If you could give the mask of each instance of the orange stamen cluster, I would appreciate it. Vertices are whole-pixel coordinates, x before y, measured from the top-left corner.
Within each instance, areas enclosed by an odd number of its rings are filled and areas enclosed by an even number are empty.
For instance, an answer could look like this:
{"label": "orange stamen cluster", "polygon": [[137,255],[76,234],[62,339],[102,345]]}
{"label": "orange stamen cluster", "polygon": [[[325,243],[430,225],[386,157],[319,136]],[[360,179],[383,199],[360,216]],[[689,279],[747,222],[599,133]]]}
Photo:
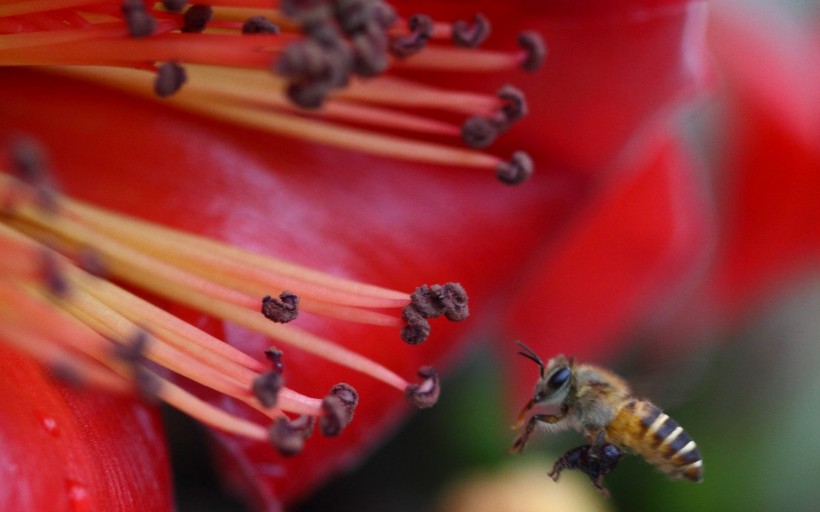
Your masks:
{"label": "orange stamen cluster", "polygon": [[[449,89],[425,82],[424,71],[459,73],[511,73],[515,68],[536,69],[544,59],[545,49],[537,33],[521,33],[519,51],[492,51],[475,48],[490,35],[490,21],[479,13],[470,21],[443,23],[421,13],[404,19],[382,0],[215,0],[207,5],[186,6],[184,1],[149,2],[145,1],[16,0],[0,5],[0,66],[37,66],[116,87],[138,94],[159,97],[178,108],[284,136],[381,156],[453,167],[493,170],[504,183],[522,183],[533,171],[533,162],[520,150],[507,160],[483,151],[527,111],[523,95],[507,86],[496,94]],[[391,70],[402,71],[400,79]]]}
{"label": "orange stamen cluster", "polygon": [[[40,169],[42,163],[30,148],[16,153],[17,176],[0,173],[0,340],[38,359],[66,380],[117,392],[136,392],[165,402],[220,430],[259,440],[271,440],[283,453],[292,454],[317,422],[326,435],[334,435],[350,421],[358,396],[351,387],[339,383],[326,398],[307,397],[285,386],[281,350],[269,349],[267,364],[236,349],[121,287],[119,282],[269,336],[279,346],[294,347],[375,378],[404,393],[411,404],[421,407],[431,406],[438,394],[437,375],[424,369],[421,384],[411,383],[386,367],[348,348],[295,326],[298,310],[373,325],[395,327],[397,334],[403,324],[402,311],[420,311],[424,319],[445,314],[450,320],[461,320],[467,313],[462,290],[456,285],[422,287],[412,295],[336,277],[295,264],[263,256],[209,239],[117,214],[58,194]],[[256,409],[270,426],[236,416],[202,400],[175,383],[169,371]],[[289,290],[271,298],[271,290]]]}

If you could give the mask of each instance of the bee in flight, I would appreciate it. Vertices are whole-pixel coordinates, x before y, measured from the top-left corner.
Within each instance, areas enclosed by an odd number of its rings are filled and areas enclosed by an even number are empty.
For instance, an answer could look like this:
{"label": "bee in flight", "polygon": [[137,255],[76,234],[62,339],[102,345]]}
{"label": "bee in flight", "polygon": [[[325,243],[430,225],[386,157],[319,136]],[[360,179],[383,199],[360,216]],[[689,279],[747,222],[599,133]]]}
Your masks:
{"label": "bee in flight", "polygon": [[[559,355],[545,363],[530,349],[519,342],[520,354],[536,363],[540,370],[533,397],[523,408],[513,429],[525,428],[516,439],[511,449],[512,453],[521,453],[535,430],[553,433],[573,429],[582,433],[589,444],[572,449],[557,460],[550,474],[556,482],[564,469],[578,469],[586,473],[598,489],[608,495],[602,484],[603,476],[612,471],[622,457],[624,448],[640,455],[672,479],[686,479],[696,482],[702,481],[703,462],[696,444],[680,425],[651,402],[633,397],[627,382],[608,370],[587,364],[575,364],[574,359]],[[558,408],[555,414],[536,413],[527,418],[528,413],[537,406]]]}

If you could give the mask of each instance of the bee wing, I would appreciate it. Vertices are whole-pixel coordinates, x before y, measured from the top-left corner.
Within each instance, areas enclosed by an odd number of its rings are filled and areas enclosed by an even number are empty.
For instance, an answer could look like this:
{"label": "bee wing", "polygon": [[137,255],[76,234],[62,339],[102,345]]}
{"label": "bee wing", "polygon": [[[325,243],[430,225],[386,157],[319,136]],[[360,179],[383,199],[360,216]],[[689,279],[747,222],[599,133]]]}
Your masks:
{"label": "bee wing", "polygon": [[612,365],[620,375],[627,376],[634,396],[647,398],[666,409],[681,405],[699,393],[698,388],[703,381],[703,376],[709,371],[714,359],[714,350],[706,349],[697,353],[689,353],[684,357],[668,352],[659,353],[655,350],[649,350],[644,345],[643,350],[637,349],[630,354],[626,354]]}

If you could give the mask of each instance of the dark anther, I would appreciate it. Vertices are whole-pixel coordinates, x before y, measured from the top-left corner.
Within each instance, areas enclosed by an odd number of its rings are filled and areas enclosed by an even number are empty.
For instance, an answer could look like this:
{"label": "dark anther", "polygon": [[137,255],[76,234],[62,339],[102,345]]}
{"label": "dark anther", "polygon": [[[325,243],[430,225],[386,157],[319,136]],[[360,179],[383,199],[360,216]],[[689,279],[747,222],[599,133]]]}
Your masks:
{"label": "dark anther", "polygon": [[78,256],[78,264],[81,269],[97,277],[105,277],[108,272],[103,256],[96,250],[88,248],[80,249]]}
{"label": "dark anther", "polygon": [[[58,195],[52,176],[49,172],[45,149],[37,142],[31,138],[23,136],[17,136],[10,141],[11,162],[16,175],[24,182],[34,187],[36,205],[46,212],[53,213],[58,212]],[[8,207],[13,205],[13,197],[9,197],[10,203],[3,206]]]}
{"label": "dark anther", "polygon": [[339,88],[347,86],[354,60],[354,51],[349,43],[344,40],[338,29],[328,24],[324,24],[316,28],[311,35],[312,40],[318,43],[324,54],[324,66],[321,73],[313,78],[333,88]]}
{"label": "dark anther", "polygon": [[371,19],[377,26],[385,30],[392,26],[397,21],[397,15],[395,10],[388,3],[381,1],[375,1],[371,3]]}
{"label": "dark anther", "polygon": [[319,108],[328,94],[334,87],[341,87],[347,83],[353,58],[350,50],[340,38],[337,31],[331,27],[318,27],[310,39],[290,44],[284,50],[275,65],[275,72],[291,80],[286,93],[294,103],[304,108]]}
{"label": "dark anther", "polygon": [[178,91],[187,80],[187,76],[185,70],[179,63],[170,61],[160,65],[157,70],[157,75],[154,84],[154,89],[157,96],[164,98],[172,95]]}
{"label": "dark anther", "polygon": [[489,35],[491,30],[491,26],[488,18],[481,13],[477,13],[474,17],[472,24],[464,20],[459,20],[454,23],[452,27],[452,34],[453,42],[458,46],[472,48],[478,47],[486,40]]}
{"label": "dark anther", "polygon": [[340,398],[332,395],[328,395],[322,401],[321,406],[324,412],[319,421],[319,427],[320,431],[324,436],[331,437],[339,435],[346,425],[347,412],[345,407]]}
{"label": "dark anther", "polygon": [[403,308],[402,316],[406,324],[401,331],[401,338],[406,342],[412,345],[416,345],[426,341],[430,334],[431,330],[430,324],[426,317],[421,313],[411,304]]}
{"label": "dark anther", "polygon": [[359,398],[357,391],[351,386],[345,383],[338,383],[331,388],[329,395],[337,398],[343,406],[345,414],[343,421],[343,427],[348,425],[352,420]]}
{"label": "dark anther", "polygon": [[332,88],[321,82],[312,82],[310,83],[295,83],[291,84],[287,87],[286,94],[292,103],[302,108],[312,110],[319,109],[323,104],[329,93]]}
{"label": "dark anther", "polygon": [[534,168],[532,160],[526,152],[522,151],[516,151],[509,162],[500,162],[496,168],[496,175],[499,180],[510,185],[517,185],[527,180],[532,175]]}
{"label": "dark anther", "polygon": [[466,120],[461,129],[461,137],[465,144],[469,147],[477,149],[488,147],[496,138],[498,134],[497,126],[491,120],[481,116],[473,116]]}
{"label": "dark anther", "polygon": [[162,383],[158,376],[143,365],[135,365],[133,371],[135,386],[138,396],[145,402],[152,405],[158,404],[160,400],[158,396]]}
{"label": "dark anther", "polygon": [[263,406],[270,408],[276,405],[278,398],[278,394],[284,383],[284,379],[281,373],[274,370],[267,372],[261,374],[254,379],[252,385],[252,390],[255,396]]}
{"label": "dark anther", "polygon": [[282,351],[272,347],[270,347],[264,351],[266,357],[271,363],[273,371],[280,373],[284,372],[284,364],[282,358],[283,353]]}
{"label": "dark anther", "polygon": [[411,304],[423,315],[429,318],[437,317],[443,314],[451,321],[459,321],[465,319],[469,314],[466,290],[458,283],[450,282],[443,285],[436,284],[431,286],[424,285],[417,288],[411,295]]}
{"label": "dark anther", "polygon": [[430,332],[430,326],[427,319],[443,315],[452,321],[461,321],[469,315],[468,300],[466,292],[459,283],[450,282],[444,285],[420,286],[411,295],[411,303],[404,308],[402,315],[407,325],[403,329],[401,333],[402,339],[411,344],[417,344],[426,340]]}
{"label": "dark anther", "polygon": [[132,339],[124,343],[115,345],[114,350],[114,355],[121,361],[130,367],[137,392],[141,398],[147,402],[152,403],[157,402],[157,394],[161,386],[161,382],[156,375],[147,368],[146,350],[150,341],[149,334],[142,330],[138,330],[135,334]]}
{"label": "dark anther", "polygon": [[450,321],[461,321],[465,319],[469,316],[468,296],[466,292],[460,283],[449,282],[442,287],[440,299],[444,307],[444,315]]}
{"label": "dark anther", "polygon": [[522,63],[522,68],[528,71],[535,71],[541,66],[546,57],[547,49],[545,44],[540,34],[533,31],[526,31],[519,34],[518,39],[518,43],[527,53],[526,57]]}
{"label": "dark anther", "polygon": [[263,16],[254,16],[244,21],[242,28],[242,33],[247,35],[260,34],[280,34],[280,27],[265,17]]}
{"label": "dark anther", "polygon": [[440,391],[439,378],[434,368],[430,366],[424,366],[418,370],[418,376],[424,379],[421,383],[413,384],[409,384],[405,390],[405,398],[410,404],[419,409],[428,408],[435,404],[439,396]]}
{"label": "dark anther", "polygon": [[299,297],[288,291],[284,291],[279,296],[277,300],[270,296],[265,296],[262,301],[261,313],[267,318],[277,323],[287,323],[297,318],[298,314],[298,309]]}
{"label": "dark anther", "polygon": [[281,0],[279,7],[286,16],[293,17],[297,17],[303,12],[319,8],[324,6],[326,0]]}
{"label": "dark anther", "polygon": [[291,18],[300,25],[303,31],[310,31],[312,27],[318,24],[324,24],[328,22],[332,15],[332,8],[326,0],[282,0],[279,5],[280,10],[287,16]]}
{"label": "dark anther", "polygon": [[57,297],[65,297],[69,291],[69,284],[60,268],[59,263],[55,255],[50,251],[44,250],[42,254],[42,273],[46,286],[50,293]]}
{"label": "dark anther", "polygon": [[139,364],[145,361],[145,354],[149,341],[149,335],[144,331],[139,329],[129,342],[122,344],[116,344],[114,347],[114,353],[117,358],[126,363],[133,364]]}
{"label": "dark anther", "polygon": [[432,35],[433,31],[433,21],[429,16],[422,14],[417,14],[409,18],[407,24],[411,34],[393,39],[390,45],[391,53],[397,57],[404,58],[416,53],[421,50]]}
{"label": "dark anther", "polygon": [[353,34],[363,29],[370,22],[371,12],[370,6],[375,3],[371,0],[336,0],[334,3],[334,13],[337,20],[342,31],[348,34]]}
{"label": "dark anther", "polygon": [[10,144],[12,163],[18,177],[26,183],[37,186],[43,185],[47,179],[47,161],[46,152],[42,146],[35,140],[29,137],[20,136],[15,138]]}
{"label": "dark anther", "polygon": [[352,71],[360,76],[369,77],[377,75],[382,72],[388,67],[389,63],[387,52],[387,37],[385,33],[379,30],[365,29],[354,35],[352,39],[353,53],[353,64]]}
{"label": "dark anther", "polygon": [[177,13],[182,11],[186,4],[187,4],[187,0],[162,0],[163,7],[168,11]]}
{"label": "dark anther", "polygon": [[184,25],[181,30],[182,32],[197,33],[203,32],[207,25],[213,19],[213,10],[211,6],[205,5],[194,5],[185,11],[183,18]]}
{"label": "dark anther", "polygon": [[345,383],[338,383],[332,388],[328,396],[324,398],[321,405],[324,413],[319,420],[319,426],[322,434],[329,437],[338,435],[352,420],[356,406],[358,402],[358,394],[353,387]]}
{"label": "dark anther", "polygon": [[527,114],[528,110],[526,99],[522,91],[511,85],[505,85],[497,92],[497,96],[505,103],[501,108],[501,112],[505,121],[509,125],[523,117]]}
{"label": "dark anther", "polygon": [[284,417],[277,418],[271,426],[268,432],[270,442],[276,448],[278,452],[284,456],[292,456],[298,454],[304,447],[305,440],[311,435],[314,423],[313,417],[309,416],[301,416],[292,421]]}
{"label": "dark anther", "polygon": [[53,378],[59,381],[65,385],[72,388],[82,388],[87,384],[81,373],[72,365],[64,363],[58,361],[52,364],[48,368],[49,372]]}
{"label": "dark anther", "polygon": [[314,80],[326,73],[327,65],[324,50],[320,44],[315,41],[309,40],[290,44],[285,47],[279,59],[277,59],[275,66],[275,71],[279,74],[283,76],[300,82],[310,80]]}
{"label": "dark anther", "polygon": [[153,34],[156,28],[156,20],[146,9],[142,0],[124,0],[121,9],[127,25],[130,35],[135,38],[142,38]]}
{"label": "dark anther", "polygon": [[608,443],[603,444],[583,445],[568,451],[556,461],[549,475],[554,481],[558,481],[561,472],[567,469],[577,469],[588,475],[594,486],[606,496],[610,496],[608,492],[603,486],[603,477],[610,473],[617,466],[624,453],[615,445]]}
{"label": "dark anther", "polygon": [[334,5],[334,14],[342,31],[349,35],[353,35],[369,28],[384,31],[396,21],[397,16],[392,7],[380,0],[335,0]]}

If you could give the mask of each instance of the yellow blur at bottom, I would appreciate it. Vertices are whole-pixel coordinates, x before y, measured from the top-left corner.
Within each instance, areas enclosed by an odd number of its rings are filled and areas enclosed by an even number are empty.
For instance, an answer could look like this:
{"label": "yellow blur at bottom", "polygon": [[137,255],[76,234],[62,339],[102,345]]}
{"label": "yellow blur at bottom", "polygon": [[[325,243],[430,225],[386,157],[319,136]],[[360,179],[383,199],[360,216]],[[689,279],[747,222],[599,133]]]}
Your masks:
{"label": "yellow blur at bottom", "polygon": [[554,512],[559,509],[576,512],[608,512],[612,510],[601,495],[590,483],[585,475],[574,472],[567,472],[561,475],[560,481],[556,483],[547,475],[552,466],[534,461],[514,461],[498,469],[471,475],[453,484],[445,491],[436,508],[436,512]]}

